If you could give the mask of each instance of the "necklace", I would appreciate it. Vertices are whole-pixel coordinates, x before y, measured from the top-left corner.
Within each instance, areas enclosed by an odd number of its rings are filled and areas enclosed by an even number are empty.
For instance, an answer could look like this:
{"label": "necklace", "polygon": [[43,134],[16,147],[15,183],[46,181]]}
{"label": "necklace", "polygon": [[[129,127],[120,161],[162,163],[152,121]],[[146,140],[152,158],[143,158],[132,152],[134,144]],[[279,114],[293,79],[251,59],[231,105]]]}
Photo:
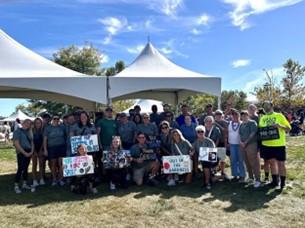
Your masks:
{"label": "necklace", "polygon": [[239,129],[240,123],[238,122],[233,122],[232,120],[232,127],[233,131],[237,131]]}

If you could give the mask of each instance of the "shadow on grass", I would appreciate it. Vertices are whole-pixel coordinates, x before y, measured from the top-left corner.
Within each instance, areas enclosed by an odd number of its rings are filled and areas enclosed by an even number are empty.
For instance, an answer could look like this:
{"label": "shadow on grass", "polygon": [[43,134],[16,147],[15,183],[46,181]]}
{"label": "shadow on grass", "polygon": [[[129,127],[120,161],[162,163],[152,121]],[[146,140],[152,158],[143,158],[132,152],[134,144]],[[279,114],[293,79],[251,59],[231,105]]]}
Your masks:
{"label": "shadow on grass", "polygon": [[127,189],[114,192],[110,192],[105,183],[98,186],[99,193],[94,195],[90,194],[84,195],[77,195],[70,192],[68,187],[51,187],[50,185],[39,187],[35,193],[28,191],[18,195],[14,193],[13,188],[12,181],[14,178],[14,174],[6,174],[4,175],[0,175],[0,206],[10,205],[14,204],[21,205],[28,205],[29,208],[36,207],[48,204],[64,202],[82,201],[110,196],[123,197],[131,193],[135,199],[141,199],[147,196],[157,195],[164,199],[171,199],[172,197],[179,196],[188,198],[199,199],[201,204],[211,203],[217,200],[225,203],[229,202],[230,206],[224,208],[223,210],[227,212],[233,212],[241,209],[243,210],[252,211],[268,207],[267,203],[276,197],[281,192],[275,191],[271,191],[267,188],[263,187],[254,190],[253,186],[249,187],[245,187],[241,184],[228,182],[220,182],[215,184],[210,192],[200,188],[201,182],[198,178],[190,185],[180,185],[173,187],[169,187],[164,183],[154,187],[147,186],[139,187],[132,185]]}

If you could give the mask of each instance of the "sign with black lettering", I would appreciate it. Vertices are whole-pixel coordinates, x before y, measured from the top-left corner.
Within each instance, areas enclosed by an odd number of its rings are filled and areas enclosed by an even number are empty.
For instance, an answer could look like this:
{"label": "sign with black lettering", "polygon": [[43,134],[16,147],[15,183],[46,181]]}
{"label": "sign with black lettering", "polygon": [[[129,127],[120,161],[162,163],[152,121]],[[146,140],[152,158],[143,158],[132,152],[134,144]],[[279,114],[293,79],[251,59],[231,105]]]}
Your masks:
{"label": "sign with black lettering", "polygon": [[278,128],[272,126],[269,126],[265,127],[259,128],[259,134],[260,140],[264,141],[266,140],[270,140],[279,139],[280,135],[279,137],[279,132]]}

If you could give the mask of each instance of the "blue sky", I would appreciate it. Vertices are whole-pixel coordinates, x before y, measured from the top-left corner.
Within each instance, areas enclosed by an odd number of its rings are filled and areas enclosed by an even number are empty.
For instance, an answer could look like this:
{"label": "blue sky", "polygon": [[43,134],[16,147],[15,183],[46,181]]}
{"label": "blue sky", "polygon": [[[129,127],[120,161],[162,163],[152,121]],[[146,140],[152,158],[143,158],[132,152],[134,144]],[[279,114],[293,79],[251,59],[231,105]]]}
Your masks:
{"label": "blue sky", "polygon": [[[118,60],[123,60],[128,64],[135,58],[147,41],[148,35],[155,47],[177,64],[189,69],[205,74],[221,76],[223,89],[237,89],[249,92],[253,90],[254,86],[263,83],[264,75],[263,68],[273,71],[280,81],[282,74],[281,66],[290,57],[305,65],[305,32],[303,19],[305,10],[305,0],[299,0],[0,0],[0,28],[22,44],[48,58],[60,48],[73,44],[81,46],[89,42],[101,50],[103,57],[101,62],[103,67],[111,66]],[[0,99],[0,115],[9,115],[18,103],[24,103],[26,100],[6,99]]]}

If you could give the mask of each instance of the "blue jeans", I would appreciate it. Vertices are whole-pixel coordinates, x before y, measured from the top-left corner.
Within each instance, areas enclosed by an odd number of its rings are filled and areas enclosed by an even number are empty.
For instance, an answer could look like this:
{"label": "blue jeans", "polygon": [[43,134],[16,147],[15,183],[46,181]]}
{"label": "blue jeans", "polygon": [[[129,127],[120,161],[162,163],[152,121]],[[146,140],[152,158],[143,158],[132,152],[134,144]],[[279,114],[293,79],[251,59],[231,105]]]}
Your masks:
{"label": "blue jeans", "polygon": [[245,164],[244,159],[241,153],[240,146],[239,144],[230,144],[230,154],[231,168],[232,176],[237,177],[237,176],[241,177],[245,177],[246,176],[245,169]]}

